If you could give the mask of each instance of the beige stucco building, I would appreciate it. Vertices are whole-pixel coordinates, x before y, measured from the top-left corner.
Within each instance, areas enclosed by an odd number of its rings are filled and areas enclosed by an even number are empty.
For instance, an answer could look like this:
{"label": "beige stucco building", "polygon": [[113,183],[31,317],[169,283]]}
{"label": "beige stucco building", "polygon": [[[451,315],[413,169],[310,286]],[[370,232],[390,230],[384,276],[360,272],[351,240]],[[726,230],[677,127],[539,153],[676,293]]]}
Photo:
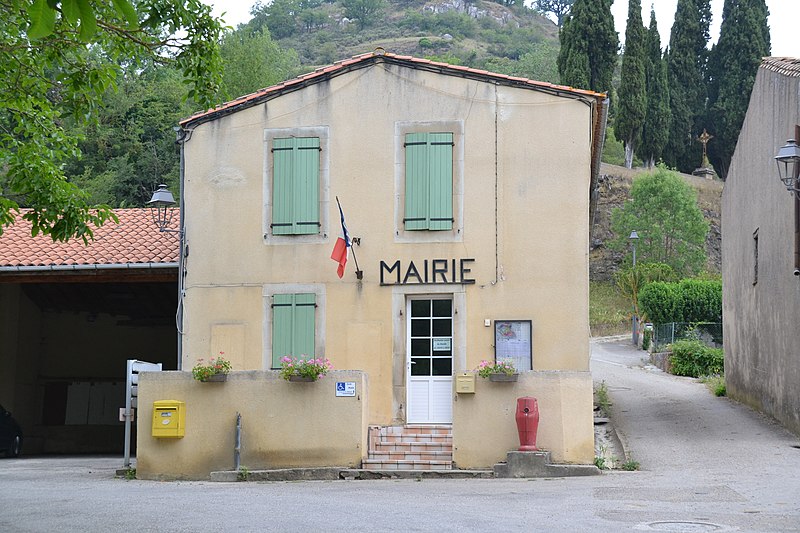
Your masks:
{"label": "beige stucco building", "polygon": [[[242,460],[249,468],[366,464],[372,441],[367,428],[419,425],[452,428],[452,459],[459,468],[489,467],[518,445],[513,417],[517,396],[537,396],[541,413],[539,444],[561,463],[593,462],[592,383],[589,371],[588,268],[590,194],[596,177],[605,125],[605,95],[377,51],[347,60],[244,97],[183,121],[185,170],[183,186],[186,255],[183,294],[183,370],[222,351],[236,369],[226,384],[200,384],[185,374],[144,375],[140,395],[139,476],[201,476],[211,470],[229,467],[234,413],[243,413],[246,428]],[[141,430],[152,400],[170,398],[187,402],[186,437],[179,442],[162,442]],[[456,394],[453,377],[495,358],[513,357],[522,375],[517,383],[478,382],[475,393]],[[330,359],[337,371],[313,384],[286,383],[273,372],[281,356],[311,354]],[[337,197],[354,243],[341,280],[330,254],[342,232]],[[336,396],[335,383],[355,382],[355,397]],[[335,430],[337,419],[346,420],[346,430]],[[181,456],[181,468],[173,468],[172,458]]]}
{"label": "beige stucco building", "polygon": [[774,157],[789,138],[797,139],[800,122],[800,58],[765,58],[758,71],[744,123],[740,134],[723,193],[722,223],[723,309],[726,387],[728,395],[774,417],[791,430],[800,435],[800,361],[798,357],[797,327],[800,317],[800,197],[788,193],[780,181]]}

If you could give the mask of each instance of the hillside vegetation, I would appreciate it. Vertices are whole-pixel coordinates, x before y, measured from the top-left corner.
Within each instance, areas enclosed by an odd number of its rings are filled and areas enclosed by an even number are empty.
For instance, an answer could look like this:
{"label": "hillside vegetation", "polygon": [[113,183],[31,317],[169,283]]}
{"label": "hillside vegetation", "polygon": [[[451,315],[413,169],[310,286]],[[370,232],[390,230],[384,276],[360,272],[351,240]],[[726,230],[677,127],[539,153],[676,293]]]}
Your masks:
{"label": "hillside vegetation", "polygon": [[238,31],[257,31],[266,26],[274,40],[281,48],[297,51],[302,71],[382,47],[391,52],[435,59],[457,64],[557,83],[558,29],[554,23],[529,8],[479,0],[408,1],[360,0],[342,0],[331,2],[316,0],[275,0],[267,5],[259,4],[253,7],[254,18]]}

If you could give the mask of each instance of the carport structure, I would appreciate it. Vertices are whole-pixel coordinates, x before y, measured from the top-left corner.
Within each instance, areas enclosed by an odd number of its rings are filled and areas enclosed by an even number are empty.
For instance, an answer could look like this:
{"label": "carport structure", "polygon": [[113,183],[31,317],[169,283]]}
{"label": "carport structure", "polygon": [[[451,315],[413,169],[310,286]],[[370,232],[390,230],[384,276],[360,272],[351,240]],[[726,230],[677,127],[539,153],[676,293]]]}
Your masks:
{"label": "carport structure", "polygon": [[[165,370],[177,368],[176,316],[179,242],[177,233],[159,232],[147,209],[117,209],[118,224],[111,222],[95,230],[94,240],[86,246],[79,238],[60,244],[43,235],[31,237],[31,225],[20,217],[0,238],[0,402],[14,413],[25,434],[23,453],[113,453],[122,451],[124,426],[119,420],[119,408],[124,407],[126,359],[137,359],[163,363]],[[171,225],[178,228],[177,216]]]}

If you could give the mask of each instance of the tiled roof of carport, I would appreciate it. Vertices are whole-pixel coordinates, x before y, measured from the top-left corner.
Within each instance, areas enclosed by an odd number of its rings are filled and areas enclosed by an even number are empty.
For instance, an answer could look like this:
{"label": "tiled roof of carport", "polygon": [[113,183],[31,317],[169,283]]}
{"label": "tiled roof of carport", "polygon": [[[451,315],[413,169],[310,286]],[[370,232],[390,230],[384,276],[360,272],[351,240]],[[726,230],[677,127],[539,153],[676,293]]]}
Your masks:
{"label": "tiled roof of carport", "polygon": [[[31,237],[31,224],[22,218],[23,210],[14,224],[5,228],[0,239],[0,268],[29,267],[59,267],[68,268],[75,265],[116,265],[177,264],[179,252],[178,233],[160,232],[152,219],[149,209],[139,208],[113,210],[120,222],[107,221],[102,227],[93,229],[94,237],[86,246],[81,239],[72,239],[65,243],[53,241],[49,236],[40,234],[35,237]],[[179,228],[177,212],[170,225],[171,230]]]}

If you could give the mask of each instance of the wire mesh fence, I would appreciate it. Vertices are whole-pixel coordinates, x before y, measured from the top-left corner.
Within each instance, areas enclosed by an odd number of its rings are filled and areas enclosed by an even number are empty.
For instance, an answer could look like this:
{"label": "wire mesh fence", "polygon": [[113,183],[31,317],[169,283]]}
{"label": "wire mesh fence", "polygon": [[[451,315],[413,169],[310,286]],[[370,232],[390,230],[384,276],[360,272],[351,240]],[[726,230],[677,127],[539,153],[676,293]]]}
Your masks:
{"label": "wire mesh fence", "polygon": [[654,351],[663,351],[667,345],[671,344],[678,340],[687,339],[697,339],[703,342],[710,347],[718,348],[722,346],[722,323],[697,323],[675,322],[676,323],[658,324],[654,325],[653,330],[653,347]]}

